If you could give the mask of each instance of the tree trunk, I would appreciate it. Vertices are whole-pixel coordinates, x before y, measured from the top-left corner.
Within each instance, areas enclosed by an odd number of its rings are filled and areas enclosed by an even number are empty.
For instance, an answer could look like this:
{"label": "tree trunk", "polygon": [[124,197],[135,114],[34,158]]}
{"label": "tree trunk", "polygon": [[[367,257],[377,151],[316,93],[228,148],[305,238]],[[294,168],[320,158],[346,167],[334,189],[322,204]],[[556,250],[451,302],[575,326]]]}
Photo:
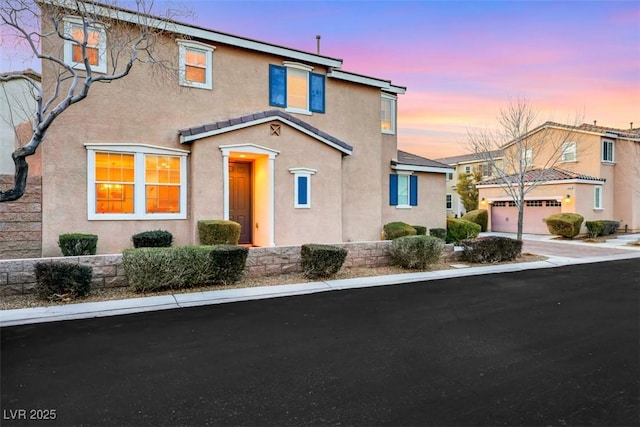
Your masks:
{"label": "tree trunk", "polygon": [[0,191],[0,202],[7,202],[16,200],[20,198],[24,195],[26,189],[28,174],[28,164],[25,158],[32,155],[35,153],[35,148],[31,147],[37,147],[41,141],[35,141],[35,135],[28,145],[18,148],[12,155],[15,166],[14,187],[5,191]]}

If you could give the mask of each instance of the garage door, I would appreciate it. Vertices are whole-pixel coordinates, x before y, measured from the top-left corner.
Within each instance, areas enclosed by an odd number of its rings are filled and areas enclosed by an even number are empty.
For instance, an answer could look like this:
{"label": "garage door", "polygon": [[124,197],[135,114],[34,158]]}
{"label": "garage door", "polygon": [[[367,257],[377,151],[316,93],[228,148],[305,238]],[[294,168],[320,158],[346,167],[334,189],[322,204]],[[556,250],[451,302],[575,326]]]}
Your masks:
{"label": "garage door", "polygon": [[[548,229],[543,219],[552,214],[561,213],[561,202],[554,200],[526,200],[525,203],[523,232],[530,234],[549,234]],[[491,210],[492,226],[492,231],[516,233],[517,231],[518,209],[513,201],[497,201],[493,203]]]}

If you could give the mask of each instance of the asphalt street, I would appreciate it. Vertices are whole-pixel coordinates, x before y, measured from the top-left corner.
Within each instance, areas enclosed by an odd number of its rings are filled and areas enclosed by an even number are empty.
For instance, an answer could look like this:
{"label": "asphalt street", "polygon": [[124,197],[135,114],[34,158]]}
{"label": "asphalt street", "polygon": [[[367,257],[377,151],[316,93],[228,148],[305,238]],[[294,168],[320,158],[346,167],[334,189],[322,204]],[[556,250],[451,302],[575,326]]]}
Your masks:
{"label": "asphalt street", "polygon": [[1,328],[1,385],[2,425],[147,426],[174,425],[283,425],[568,426],[636,426],[640,424],[640,261],[634,259],[415,283],[110,317]]}

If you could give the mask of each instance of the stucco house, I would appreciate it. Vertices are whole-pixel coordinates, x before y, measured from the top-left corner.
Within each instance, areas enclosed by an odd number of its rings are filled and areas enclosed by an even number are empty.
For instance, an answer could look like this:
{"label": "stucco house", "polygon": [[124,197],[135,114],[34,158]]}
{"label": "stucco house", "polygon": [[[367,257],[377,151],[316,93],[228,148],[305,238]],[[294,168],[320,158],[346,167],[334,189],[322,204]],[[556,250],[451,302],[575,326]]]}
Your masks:
{"label": "stucco house", "polygon": [[[343,60],[155,17],[154,25],[165,25],[156,58],[178,71],[174,73],[156,73],[151,65],[139,62],[124,79],[93,86],[88,98],[64,111],[49,129],[46,142],[40,147],[42,158],[42,256],[59,256],[58,235],[72,231],[98,234],[98,253],[117,253],[132,245],[130,236],[141,231],[160,229],[171,231],[177,244],[198,244],[197,221],[208,219],[233,219],[242,225],[241,242],[258,246],[273,246],[379,240],[382,225],[393,220],[431,227],[445,227],[444,179],[452,169],[447,165],[398,150],[397,123],[398,99],[407,89],[382,78],[360,75],[343,69]],[[95,39],[95,56],[89,57],[94,72],[104,72],[108,64],[109,28],[96,25],[88,39]],[[49,52],[69,52],[65,59],[73,63],[74,41],[56,39],[42,45]],[[78,20],[70,10],[64,21],[76,38]],[[43,63],[42,75],[43,87],[55,77],[55,71]],[[125,22],[132,13],[120,15]]]}
{"label": "stucco house", "polygon": [[[479,170],[482,179],[490,179],[493,173],[493,169],[489,163],[480,155],[476,153],[466,154],[437,159],[437,161],[448,165],[455,168],[454,172],[447,174],[446,183],[446,195],[445,204],[448,217],[462,216],[467,212],[457,191],[457,184],[461,175],[468,174],[473,174]],[[497,166],[501,167],[502,154],[500,149],[489,153],[490,157],[495,160]]]}
{"label": "stucco house", "polygon": [[[543,219],[551,214],[563,212],[578,213],[587,221],[600,220],[619,220],[621,231],[640,231],[640,128],[619,129],[587,124],[572,126],[551,122],[547,122],[525,135],[524,140],[537,138],[541,141],[561,141],[560,146],[554,147],[552,143],[537,145],[526,153],[528,167],[524,176],[524,183],[537,182],[537,186],[526,195],[524,213],[524,233],[549,234]],[[489,229],[493,231],[512,232],[517,231],[517,215],[518,209],[512,199],[505,192],[505,181],[498,178],[483,180],[478,186],[481,207],[489,209]],[[512,154],[516,147],[514,141],[503,147],[505,157]]]}

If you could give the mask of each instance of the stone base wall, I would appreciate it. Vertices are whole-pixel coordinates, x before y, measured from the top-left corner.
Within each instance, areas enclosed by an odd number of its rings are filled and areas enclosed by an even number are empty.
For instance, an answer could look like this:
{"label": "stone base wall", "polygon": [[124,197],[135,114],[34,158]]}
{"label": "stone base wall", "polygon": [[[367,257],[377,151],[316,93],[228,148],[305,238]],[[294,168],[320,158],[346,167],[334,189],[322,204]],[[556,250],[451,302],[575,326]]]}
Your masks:
{"label": "stone base wall", "polygon": [[[127,280],[124,273],[121,254],[90,256],[0,260],[0,296],[21,294],[33,292],[36,284],[34,266],[37,262],[58,261],[83,264],[93,267],[93,274],[92,289],[127,286]],[[284,246],[265,248],[250,248],[246,264],[245,274],[249,277],[270,276],[302,271],[301,264],[300,246]],[[343,267],[378,267],[390,265],[389,249],[391,241],[376,241],[372,242],[344,243],[335,245],[348,249],[348,254]],[[452,245],[447,245],[443,258],[447,261],[452,261],[458,258]]]}
{"label": "stone base wall", "polygon": [[[32,176],[28,178],[26,192],[21,198],[15,201],[0,203],[0,259],[40,258],[42,254],[42,182],[40,176]],[[13,187],[14,175],[0,175],[0,189],[5,190]]]}

